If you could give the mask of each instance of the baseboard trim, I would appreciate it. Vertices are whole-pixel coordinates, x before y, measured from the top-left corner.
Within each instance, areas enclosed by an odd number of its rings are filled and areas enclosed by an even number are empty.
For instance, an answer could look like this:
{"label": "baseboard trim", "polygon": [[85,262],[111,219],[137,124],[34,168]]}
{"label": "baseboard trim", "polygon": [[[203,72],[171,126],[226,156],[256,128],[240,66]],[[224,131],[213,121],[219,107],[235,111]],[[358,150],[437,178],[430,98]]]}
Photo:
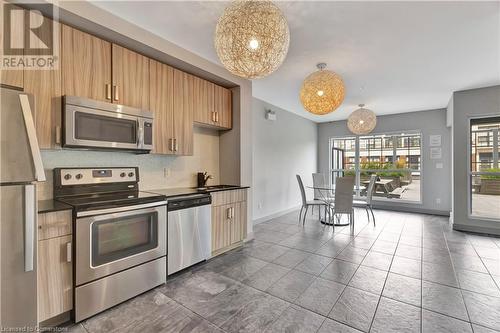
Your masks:
{"label": "baseboard trim", "polygon": [[453,223],[453,228],[454,230],[467,232],[484,235],[499,237],[500,235],[500,229],[496,228],[485,227],[479,226],[473,226],[462,224]]}
{"label": "baseboard trim", "polygon": [[300,209],[301,205],[297,205],[299,206],[294,207],[284,210],[261,217],[253,220],[253,225],[255,225],[269,220],[275,218],[279,217],[294,211]]}
{"label": "baseboard trim", "polygon": [[387,206],[381,205],[377,206],[375,203],[372,208],[379,210],[385,210],[402,212],[417,213],[433,215],[446,216],[450,216],[450,212],[448,211],[436,210],[423,208],[415,207],[409,207],[403,206],[399,207],[395,206]]}

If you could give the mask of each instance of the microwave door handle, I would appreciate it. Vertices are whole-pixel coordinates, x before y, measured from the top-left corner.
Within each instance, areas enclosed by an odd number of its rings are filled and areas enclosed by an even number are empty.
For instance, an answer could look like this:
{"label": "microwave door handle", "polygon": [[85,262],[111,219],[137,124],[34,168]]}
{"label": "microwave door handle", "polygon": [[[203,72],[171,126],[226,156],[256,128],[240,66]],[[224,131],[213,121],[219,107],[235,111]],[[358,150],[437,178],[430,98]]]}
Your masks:
{"label": "microwave door handle", "polygon": [[143,124],[138,122],[138,148],[143,148],[144,146],[144,135]]}
{"label": "microwave door handle", "polygon": [[31,152],[34,166],[35,170],[35,177],[37,181],[46,181],[43,165],[35,128],[29,100],[27,94],[19,94],[19,97],[24,120]]}

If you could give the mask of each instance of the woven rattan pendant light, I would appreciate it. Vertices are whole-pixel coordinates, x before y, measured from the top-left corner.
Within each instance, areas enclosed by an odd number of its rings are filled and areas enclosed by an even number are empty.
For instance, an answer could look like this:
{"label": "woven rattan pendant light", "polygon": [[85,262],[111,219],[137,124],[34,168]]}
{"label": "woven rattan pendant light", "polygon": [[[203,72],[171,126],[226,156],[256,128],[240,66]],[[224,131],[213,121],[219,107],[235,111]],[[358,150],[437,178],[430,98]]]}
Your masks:
{"label": "woven rattan pendant light", "polygon": [[224,67],[237,76],[252,79],[265,77],[276,70],[283,62],[288,51],[290,38],[287,21],[278,7],[270,1],[242,0],[237,0],[227,7],[217,23],[215,34],[215,48],[218,56]]}
{"label": "woven rattan pendant light", "polygon": [[365,104],[359,104],[359,109],[355,110],[351,114],[348,118],[347,125],[349,130],[353,133],[357,135],[364,135],[368,134],[373,131],[376,125],[377,121],[376,116],[374,112],[368,109],[364,108]]}
{"label": "woven rattan pendant light", "polygon": [[336,110],[344,100],[345,90],[343,82],[339,75],[329,70],[325,70],[327,64],[321,63],[317,65],[319,70],[309,75],[303,82],[300,92],[300,99],[303,106],[309,112],[318,115],[322,115],[330,113]]}

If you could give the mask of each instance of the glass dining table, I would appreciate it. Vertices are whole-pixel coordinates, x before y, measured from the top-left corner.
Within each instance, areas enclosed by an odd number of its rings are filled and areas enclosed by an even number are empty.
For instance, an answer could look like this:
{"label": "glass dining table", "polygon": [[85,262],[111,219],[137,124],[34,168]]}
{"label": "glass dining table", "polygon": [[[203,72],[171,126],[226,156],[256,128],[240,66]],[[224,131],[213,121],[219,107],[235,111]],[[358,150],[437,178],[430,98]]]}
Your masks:
{"label": "glass dining table", "polygon": [[[346,226],[350,224],[349,222],[341,222],[340,218],[333,216],[334,206],[335,189],[335,185],[333,184],[329,186],[322,185],[320,186],[306,186],[306,188],[312,189],[316,191],[320,194],[320,198],[316,198],[316,199],[324,202],[326,207],[326,213],[322,218],[320,212],[320,221],[322,224],[341,227],[342,226]],[[353,196],[359,193],[366,188],[363,186],[354,186]]]}

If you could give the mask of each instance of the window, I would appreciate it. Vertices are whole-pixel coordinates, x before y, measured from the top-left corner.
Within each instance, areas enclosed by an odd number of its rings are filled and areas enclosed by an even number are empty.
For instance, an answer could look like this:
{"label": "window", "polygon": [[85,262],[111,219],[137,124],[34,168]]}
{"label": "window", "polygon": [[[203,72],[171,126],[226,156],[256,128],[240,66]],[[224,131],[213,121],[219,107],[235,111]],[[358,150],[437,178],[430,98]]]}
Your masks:
{"label": "window", "polygon": [[500,117],[471,119],[470,124],[470,142],[469,153],[470,159],[469,180],[470,184],[469,189],[469,212],[471,216],[476,217],[500,220],[500,165],[499,161],[500,149],[499,145],[500,135]]}
{"label": "window", "polygon": [[371,175],[375,173],[378,177],[374,194],[374,199],[393,199],[397,201],[411,201],[420,202],[421,142],[421,133],[411,133],[381,134],[364,136],[331,138],[330,142],[332,161],[330,168],[331,182],[335,183],[335,178],[339,176],[356,176],[356,182],[357,196],[366,196],[366,189]]}

